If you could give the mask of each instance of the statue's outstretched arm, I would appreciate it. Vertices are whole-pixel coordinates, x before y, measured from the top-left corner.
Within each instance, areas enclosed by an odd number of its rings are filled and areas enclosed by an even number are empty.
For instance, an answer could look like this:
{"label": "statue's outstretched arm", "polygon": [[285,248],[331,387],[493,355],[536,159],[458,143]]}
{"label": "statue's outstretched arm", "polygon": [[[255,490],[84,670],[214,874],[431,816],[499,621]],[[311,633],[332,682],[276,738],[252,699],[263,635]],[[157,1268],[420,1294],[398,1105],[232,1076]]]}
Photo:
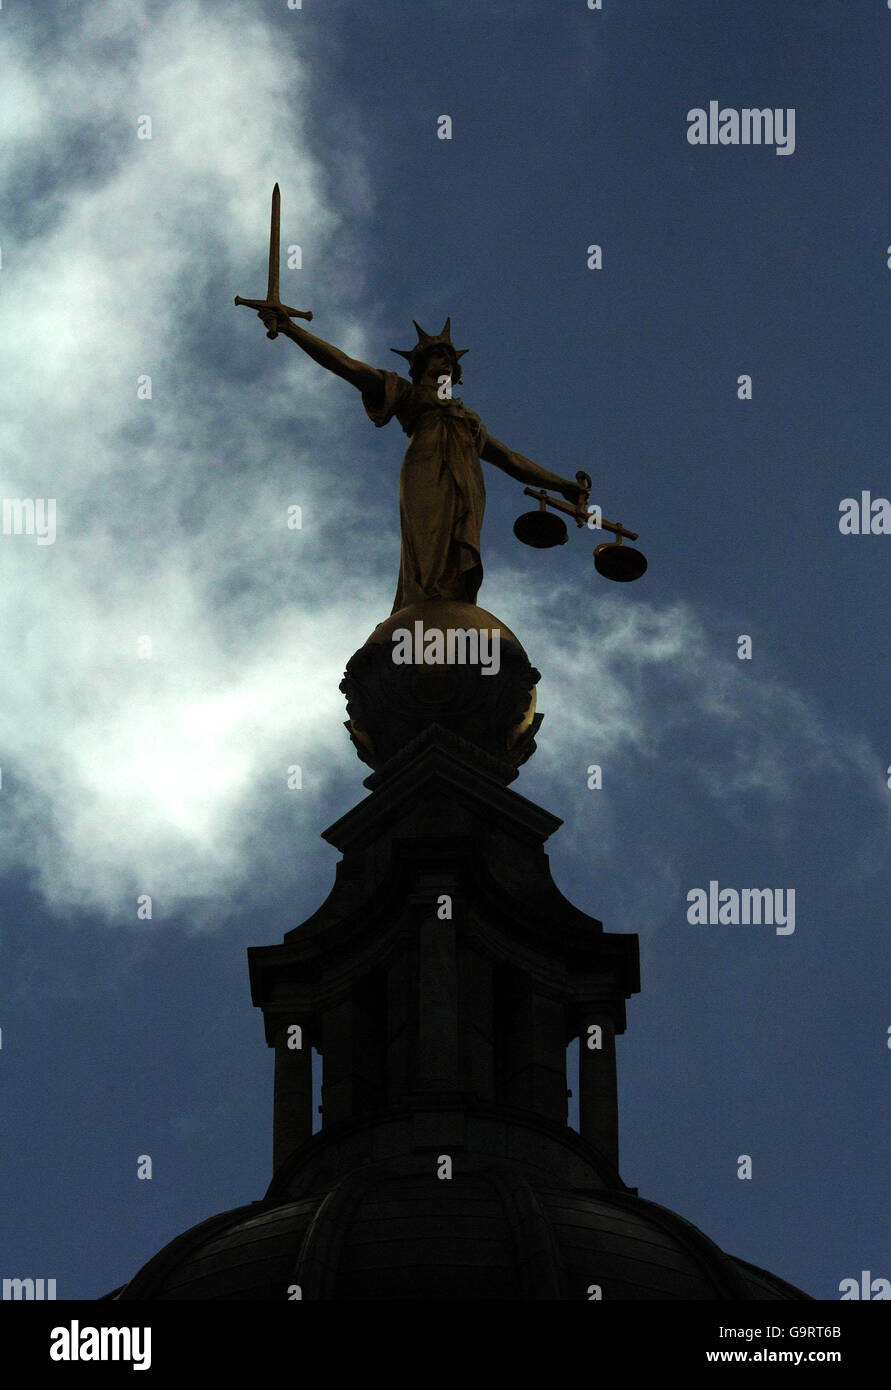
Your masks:
{"label": "statue's outstretched arm", "polygon": [[581,491],[580,485],[544,469],[527,458],[509,449],[493,437],[488,434],[481,455],[482,459],[497,466],[510,476],[530,486],[550,488],[560,492],[568,501],[575,505],[578,501]]}
{"label": "statue's outstretched arm", "polygon": [[267,327],[275,327],[280,335],[288,337],[297,344],[314,360],[331,372],[347,381],[361,392],[372,395],[381,389],[383,375],[382,371],[356,359],[352,359],[336,347],[309,332],[282,314],[271,310],[259,313]]}

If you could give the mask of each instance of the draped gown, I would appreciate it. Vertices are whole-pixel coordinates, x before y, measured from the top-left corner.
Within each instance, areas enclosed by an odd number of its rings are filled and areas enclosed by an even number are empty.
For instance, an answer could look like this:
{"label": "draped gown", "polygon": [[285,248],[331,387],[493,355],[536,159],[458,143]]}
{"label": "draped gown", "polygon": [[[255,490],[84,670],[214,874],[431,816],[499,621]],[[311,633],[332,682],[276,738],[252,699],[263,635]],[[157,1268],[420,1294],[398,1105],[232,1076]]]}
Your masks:
{"label": "draped gown", "polygon": [[392,371],[380,371],[378,389],[363,393],[363,404],[374,425],[382,427],[395,417],[410,440],[401,468],[399,494],[401,533],[401,564],[393,612],[425,599],[442,598],[475,603],[483,574],[480,550],[480,535],[485,503],[485,488],[480,460],[487,434],[479,418],[456,397],[440,399],[435,384],[415,384]]}

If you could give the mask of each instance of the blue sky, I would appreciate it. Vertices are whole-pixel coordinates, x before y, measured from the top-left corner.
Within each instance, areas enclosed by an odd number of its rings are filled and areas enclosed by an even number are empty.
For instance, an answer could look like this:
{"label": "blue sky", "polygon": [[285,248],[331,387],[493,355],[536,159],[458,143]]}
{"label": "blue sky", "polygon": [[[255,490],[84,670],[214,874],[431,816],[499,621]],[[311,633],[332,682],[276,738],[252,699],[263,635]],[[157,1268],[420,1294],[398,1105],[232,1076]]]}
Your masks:
{"label": "blue sky", "polygon": [[[397,481],[404,440],[396,425],[375,431],[355,394],[231,302],[263,293],[270,187],[282,185],[282,243],[302,246],[302,270],[282,270],[283,299],[314,312],[313,331],[380,367],[413,341],[412,318],[468,347],[461,395],[501,441],[565,477],[588,470],[604,514],[638,530],[651,568],[635,586],[611,586],[593,571],[590,532],[550,555],[521,548],[510,528],[527,503],[518,484],[488,467],[482,603],[516,631],[541,673],[539,750],[515,787],[565,820],[549,849],[562,892],[612,930],[640,933],[643,983],[619,1046],[621,1170],[626,1181],[695,1222],[726,1249],[831,1300],[842,1279],[888,1270],[888,927],[891,734],[887,621],[891,536],[839,533],[844,497],[888,497],[890,195],[886,169],[891,11],[883,4],[609,0],[510,0],[231,3],[104,0],[90,7],[18,3],[0,12],[0,168],[0,497],[57,499],[57,538],[0,535],[0,1028],[0,1276],[56,1278],[58,1297],[93,1297],[122,1282],[170,1237],[212,1213],[261,1196],[270,1177],[272,1064],[248,990],[245,947],[277,941],[328,894],[336,858],[319,833],[365,795],[337,686],[347,659],[390,608],[398,565]],[[687,892],[709,884],[796,891],[796,931],[687,923]],[[710,104],[796,110],[796,150],[687,143],[687,112]],[[152,921],[137,920],[138,895],[152,895]],[[303,790],[286,789],[291,763],[303,767]],[[737,1179],[738,1155],[752,1155],[753,1179]],[[150,1183],[135,1176],[142,1153],[154,1159]],[[586,787],[591,763],[603,766],[603,789]],[[302,507],[303,530],[287,529],[290,504]],[[440,115],[452,116],[452,140],[436,138]],[[752,660],[737,659],[739,635],[752,637]]]}

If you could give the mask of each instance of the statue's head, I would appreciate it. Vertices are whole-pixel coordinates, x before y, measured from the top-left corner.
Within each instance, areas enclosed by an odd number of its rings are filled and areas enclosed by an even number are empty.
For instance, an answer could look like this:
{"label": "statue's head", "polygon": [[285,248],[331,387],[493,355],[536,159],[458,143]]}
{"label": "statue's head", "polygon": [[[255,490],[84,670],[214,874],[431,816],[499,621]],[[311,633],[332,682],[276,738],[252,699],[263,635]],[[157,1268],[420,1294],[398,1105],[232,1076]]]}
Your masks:
{"label": "statue's head", "polygon": [[455,353],[443,345],[434,345],[421,355],[411,371],[412,380],[416,382],[427,380],[435,384],[439,383],[444,376],[449,376],[453,385],[461,381],[461,368]]}
{"label": "statue's head", "polygon": [[410,378],[417,385],[429,372],[434,380],[445,374],[450,375],[452,384],[457,385],[463,380],[460,359],[469,349],[455,349],[450,338],[450,319],[448,317],[442,330],[437,336],[426,333],[415,320],[414,325],[418,335],[418,341],[410,351],[390,349],[408,361]]}

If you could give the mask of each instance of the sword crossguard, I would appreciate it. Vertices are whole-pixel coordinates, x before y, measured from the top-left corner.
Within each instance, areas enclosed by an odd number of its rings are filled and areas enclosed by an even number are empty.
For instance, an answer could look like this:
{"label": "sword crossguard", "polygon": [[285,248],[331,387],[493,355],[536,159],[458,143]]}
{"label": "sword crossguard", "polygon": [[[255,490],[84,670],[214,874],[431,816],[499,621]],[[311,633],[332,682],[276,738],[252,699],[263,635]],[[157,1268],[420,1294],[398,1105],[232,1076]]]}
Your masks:
{"label": "sword crossguard", "polygon": [[[296,317],[311,321],[313,317],[312,311],[302,311],[283,304],[279,301],[257,301],[236,296],[234,300],[235,305],[243,305],[259,311],[263,309],[278,309],[290,317]],[[271,339],[278,336],[278,330],[267,329],[267,337]]]}

